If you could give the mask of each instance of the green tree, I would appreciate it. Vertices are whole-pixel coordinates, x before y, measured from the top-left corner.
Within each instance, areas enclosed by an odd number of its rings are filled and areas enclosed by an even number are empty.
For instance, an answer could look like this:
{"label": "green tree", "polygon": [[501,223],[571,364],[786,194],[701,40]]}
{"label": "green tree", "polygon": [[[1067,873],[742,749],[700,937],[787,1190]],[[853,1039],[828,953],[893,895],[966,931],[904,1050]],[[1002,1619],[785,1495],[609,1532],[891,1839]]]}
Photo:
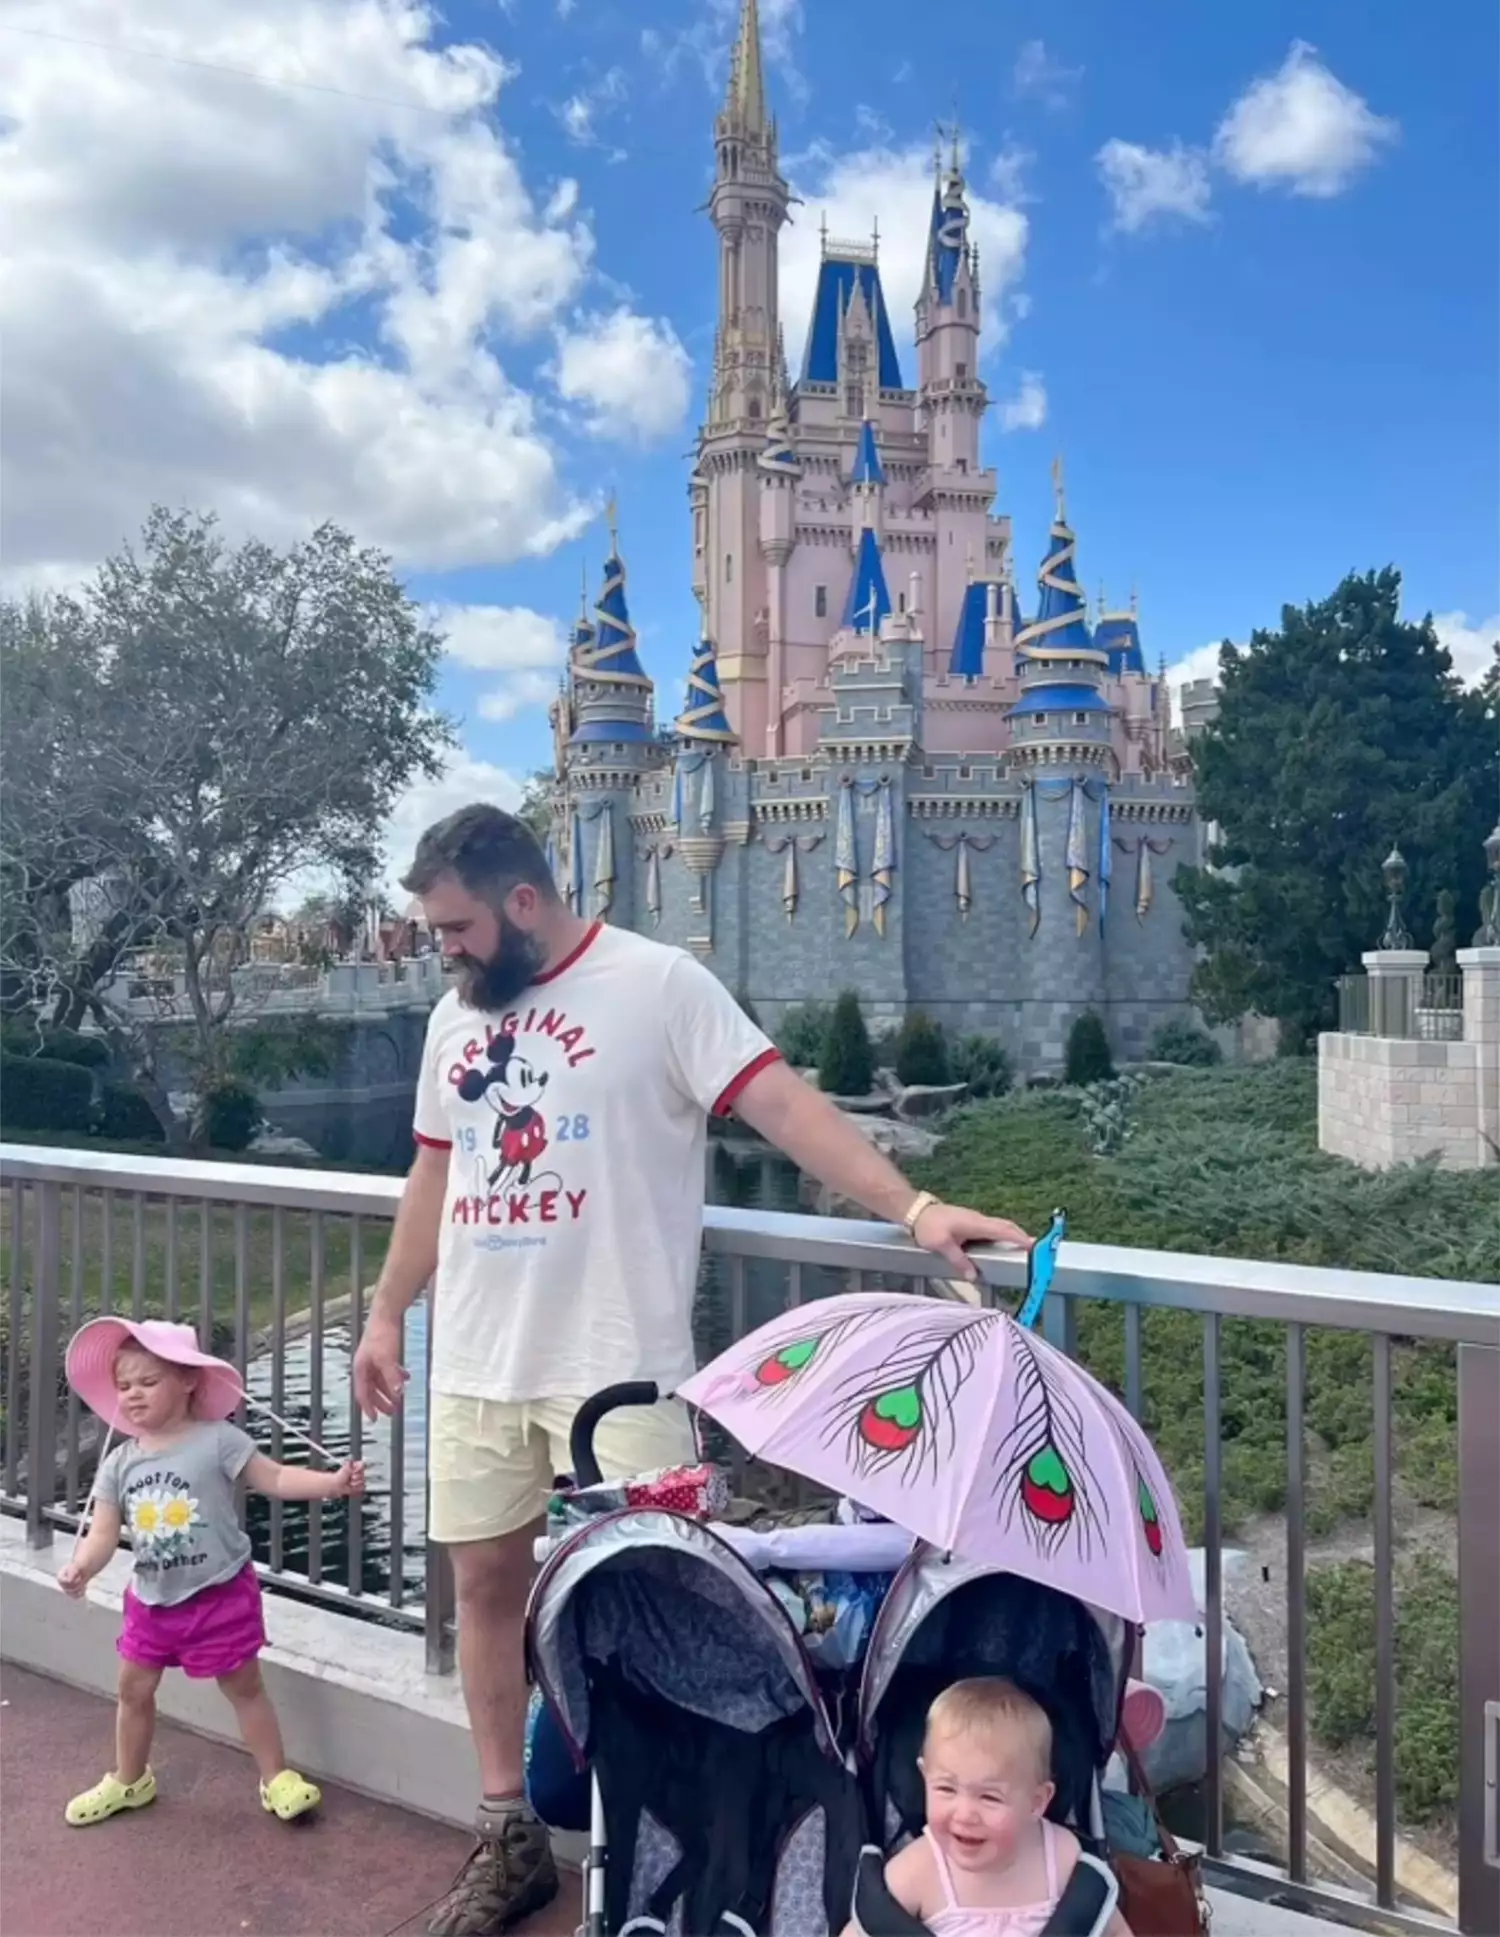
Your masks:
{"label": "green tree", "polygon": [[1093,1011],[1087,1011],[1076,1018],[1070,1030],[1065,1050],[1065,1079],[1071,1085],[1081,1086],[1113,1080],[1115,1073],[1109,1043],[1102,1019]]}
{"label": "green tree", "polygon": [[523,787],[521,800],[515,811],[517,817],[527,825],[544,848],[552,831],[553,814],[551,801],[552,791],[557,783],[555,774],[550,771],[538,770],[530,774]]}
{"label": "green tree", "polygon": [[838,1096],[861,1097],[869,1095],[874,1079],[874,1058],[871,1042],[856,992],[845,990],[836,1000],[824,1044],[819,1069],[819,1085],[824,1092]]}
{"label": "green tree", "polygon": [[1220,712],[1191,746],[1200,813],[1221,831],[1208,868],[1179,867],[1174,884],[1186,915],[1188,937],[1205,952],[1195,977],[1195,995],[1210,1022],[1230,1022],[1252,1010],[1281,1020],[1284,1037],[1297,1044],[1331,1021],[1334,982],[1380,934],[1385,908],[1380,865],[1397,842],[1409,866],[1408,907],[1427,904],[1440,884],[1454,884],[1461,922],[1475,915],[1496,782],[1497,744],[1483,692],[1463,689],[1431,623],[1400,620],[1400,574],[1388,569],[1347,578],[1326,601],[1284,609],[1279,631],[1257,631],[1245,650],[1226,643],[1220,654]]}
{"label": "green tree", "polygon": [[895,1047],[895,1072],[901,1083],[909,1085],[945,1085],[951,1081],[948,1047],[942,1028],[935,1020],[919,1010],[910,1010],[897,1033]]}
{"label": "green tree", "polygon": [[[254,540],[231,549],[208,516],[154,511],[137,546],[106,560],[81,596],[0,604],[0,672],[6,700],[0,732],[5,784],[0,793],[0,961],[34,1008],[71,1027],[89,1017],[125,1063],[174,1144],[187,1134],[168,1104],[164,1059],[168,1042],[200,1092],[231,1076],[233,1030],[255,1011],[242,977],[254,924],[293,877],[315,870],[347,883],[376,877],[381,828],[397,796],[415,777],[436,777],[452,730],[430,705],[442,648],[383,557],[329,524],[284,552]],[[161,977],[118,974],[139,949],[154,950],[181,982],[161,995]]]}

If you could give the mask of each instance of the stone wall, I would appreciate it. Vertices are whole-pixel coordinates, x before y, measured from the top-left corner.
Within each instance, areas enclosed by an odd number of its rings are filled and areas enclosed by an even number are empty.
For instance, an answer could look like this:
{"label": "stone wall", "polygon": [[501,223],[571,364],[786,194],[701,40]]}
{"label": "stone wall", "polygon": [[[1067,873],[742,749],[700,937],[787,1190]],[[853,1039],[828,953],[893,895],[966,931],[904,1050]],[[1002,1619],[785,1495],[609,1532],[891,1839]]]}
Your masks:
{"label": "stone wall", "polygon": [[1446,1168],[1471,1169],[1486,1161],[1478,1134],[1478,1045],[1466,1042],[1424,1042],[1330,1033],[1319,1036],[1319,1146],[1323,1150],[1374,1170],[1435,1157]]}

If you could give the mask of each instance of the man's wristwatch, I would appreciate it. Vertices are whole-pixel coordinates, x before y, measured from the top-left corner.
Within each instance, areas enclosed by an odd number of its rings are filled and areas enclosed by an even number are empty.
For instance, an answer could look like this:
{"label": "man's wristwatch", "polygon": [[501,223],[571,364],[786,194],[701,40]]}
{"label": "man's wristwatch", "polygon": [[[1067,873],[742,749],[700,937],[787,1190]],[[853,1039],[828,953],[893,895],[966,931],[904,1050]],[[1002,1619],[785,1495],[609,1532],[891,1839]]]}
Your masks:
{"label": "man's wristwatch", "polygon": [[932,1192],[924,1191],[918,1194],[907,1211],[902,1221],[909,1234],[915,1239],[917,1225],[921,1217],[930,1209],[938,1205],[941,1200]]}

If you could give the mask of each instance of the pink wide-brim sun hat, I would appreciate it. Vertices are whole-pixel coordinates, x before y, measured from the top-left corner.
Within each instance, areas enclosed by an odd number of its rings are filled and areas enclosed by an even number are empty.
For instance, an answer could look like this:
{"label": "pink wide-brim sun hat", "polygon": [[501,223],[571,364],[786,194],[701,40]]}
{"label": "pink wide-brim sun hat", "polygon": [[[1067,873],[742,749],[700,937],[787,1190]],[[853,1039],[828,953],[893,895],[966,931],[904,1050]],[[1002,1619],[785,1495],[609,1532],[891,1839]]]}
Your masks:
{"label": "pink wide-brim sun hat", "polygon": [[191,1325],[154,1319],[134,1321],[108,1315],[86,1323],[71,1339],[65,1356],[66,1379],[80,1398],[116,1432],[128,1432],[128,1423],[120,1409],[113,1364],[122,1348],[133,1344],[167,1362],[199,1371],[193,1406],[194,1417],[210,1422],[230,1418],[245,1396],[241,1377],[231,1363],[201,1350]]}

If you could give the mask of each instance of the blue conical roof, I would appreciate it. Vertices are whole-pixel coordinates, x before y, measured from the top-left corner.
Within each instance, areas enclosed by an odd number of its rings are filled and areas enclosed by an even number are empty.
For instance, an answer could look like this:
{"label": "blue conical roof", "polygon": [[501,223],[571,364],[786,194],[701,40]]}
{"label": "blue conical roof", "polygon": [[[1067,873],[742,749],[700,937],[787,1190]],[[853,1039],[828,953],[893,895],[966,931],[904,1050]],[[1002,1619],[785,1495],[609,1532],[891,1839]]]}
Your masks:
{"label": "blue conical roof", "polygon": [[982,676],[989,592],[994,581],[972,579],[966,588],[957,624],[950,656],[949,672],[952,677],[975,678]]}
{"label": "blue conical roof", "polygon": [[[604,583],[594,612],[599,624],[595,632],[582,617],[574,631],[574,670],[579,720],[569,744],[649,742],[652,682],[639,661],[625,594],[625,567],[613,546],[604,566]],[[591,633],[592,644],[582,637]]]}
{"label": "blue conical roof", "polygon": [[605,562],[603,587],[596,609],[598,624],[597,636],[589,660],[591,673],[596,677],[601,675],[651,683],[637,657],[635,633],[629,615],[625,592],[625,567],[617,553],[613,552]]}
{"label": "blue conical roof", "polygon": [[1092,650],[1085,600],[1077,582],[1074,563],[1077,539],[1060,515],[1052,524],[1048,554],[1037,577],[1040,595],[1036,616],[1023,627],[1015,639],[1017,655],[1025,655],[1031,648],[1044,648],[1055,652]]}
{"label": "blue conical roof", "polygon": [[855,485],[885,485],[886,477],[879,452],[874,423],[867,418],[862,423],[849,482]]}
{"label": "blue conical roof", "polygon": [[842,626],[862,634],[878,635],[880,626],[893,608],[886,582],[879,545],[873,530],[865,525],[858,541],[854,570],[842,617]]}
{"label": "blue conical roof", "polygon": [[683,740],[732,745],[738,739],[727,720],[716,663],[716,653],[712,642],[704,637],[697,646],[687,683],[687,695],[683,710],[676,722],[677,732]]}

